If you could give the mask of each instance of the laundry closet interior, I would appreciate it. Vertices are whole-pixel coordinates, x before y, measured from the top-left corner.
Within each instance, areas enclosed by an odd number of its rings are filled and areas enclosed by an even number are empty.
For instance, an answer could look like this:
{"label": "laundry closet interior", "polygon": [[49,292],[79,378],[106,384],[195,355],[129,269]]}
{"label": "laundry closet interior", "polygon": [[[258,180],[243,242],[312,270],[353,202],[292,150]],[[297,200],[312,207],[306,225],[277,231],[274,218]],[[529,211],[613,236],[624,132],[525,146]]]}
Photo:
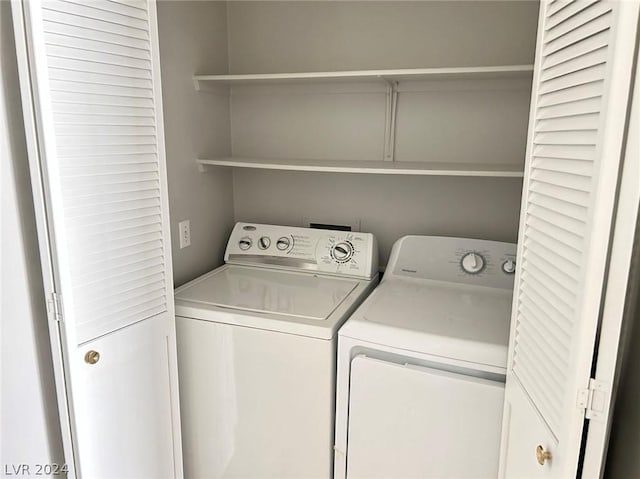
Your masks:
{"label": "laundry closet interior", "polygon": [[384,478],[393,477],[595,477],[603,471],[638,279],[636,226],[639,206],[640,108],[638,1],[264,1],[12,0],[12,16],[21,102],[62,444],[70,477],[119,476]]}
{"label": "laundry closet interior", "polygon": [[[220,264],[230,229],[235,221],[304,226],[313,223],[351,226],[376,235],[380,244],[381,264],[385,266],[392,243],[405,233],[469,237],[516,242],[537,24],[538,2],[158,2],[158,16],[175,284],[179,285]],[[393,161],[386,154],[387,81],[398,82]],[[334,77],[343,71],[364,71],[363,78],[294,78],[251,80],[260,74],[315,72]],[[191,226],[191,246],[180,250],[177,222],[189,219]],[[205,165],[202,173],[196,160],[216,164],[216,160],[258,163],[254,169]],[[376,78],[376,71],[406,69],[404,77]],[[405,166],[403,174],[380,174],[377,170],[399,163]],[[271,168],[282,164],[287,170],[260,169],[260,165]],[[312,165],[317,171],[294,171]],[[227,81],[217,75],[238,75]],[[430,74],[419,74],[423,69],[434,69]]]}

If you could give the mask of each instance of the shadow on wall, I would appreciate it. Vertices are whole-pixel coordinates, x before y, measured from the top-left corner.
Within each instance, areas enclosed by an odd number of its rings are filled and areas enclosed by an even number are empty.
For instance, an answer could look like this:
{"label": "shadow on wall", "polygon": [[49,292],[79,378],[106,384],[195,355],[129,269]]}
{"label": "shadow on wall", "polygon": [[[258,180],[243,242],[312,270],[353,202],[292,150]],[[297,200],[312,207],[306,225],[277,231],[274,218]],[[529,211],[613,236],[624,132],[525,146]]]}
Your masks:
{"label": "shadow on wall", "polygon": [[[640,409],[638,405],[638,398],[640,394],[640,375],[637,369],[640,364],[640,322],[637,318],[640,314],[640,243],[636,240],[634,255],[630,277],[627,302],[625,306],[625,320],[621,334],[623,351],[623,360],[619,386],[615,400],[611,428],[611,434],[604,476],[605,479],[622,479],[640,477]],[[635,238],[640,238],[640,218],[636,225]]]}
{"label": "shadow on wall", "polygon": [[8,464],[29,460],[44,464],[54,462],[60,464],[64,462],[52,364],[44,293],[39,260],[38,245],[23,122],[10,2],[0,0],[0,46],[1,50],[0,105],[0,134],[2,146],[2,247],[3,279],[2,292],[7,295],[2,302],[2,436],[5,440],[2,445],[3,463]]}

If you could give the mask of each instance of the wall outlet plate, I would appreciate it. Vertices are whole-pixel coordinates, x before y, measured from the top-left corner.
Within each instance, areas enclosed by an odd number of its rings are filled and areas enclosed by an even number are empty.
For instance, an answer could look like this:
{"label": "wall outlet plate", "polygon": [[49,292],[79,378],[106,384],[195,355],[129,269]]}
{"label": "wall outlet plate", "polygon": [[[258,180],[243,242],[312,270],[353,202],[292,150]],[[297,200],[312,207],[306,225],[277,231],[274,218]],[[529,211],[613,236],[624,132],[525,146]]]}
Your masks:
{"label": "wall outlet plate", "polygon": [[191,242],[190,225],[190,220],[184,220],[178,223],[179,239],[179,243],[180,249],[190,246]]}

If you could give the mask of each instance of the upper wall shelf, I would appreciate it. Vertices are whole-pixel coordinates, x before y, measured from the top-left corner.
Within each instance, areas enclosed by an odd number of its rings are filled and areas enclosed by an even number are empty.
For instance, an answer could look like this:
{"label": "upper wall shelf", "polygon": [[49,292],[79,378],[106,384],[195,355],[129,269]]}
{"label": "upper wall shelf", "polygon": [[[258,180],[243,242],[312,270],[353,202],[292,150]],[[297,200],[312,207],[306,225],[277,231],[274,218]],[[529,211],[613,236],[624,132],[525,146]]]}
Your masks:
{"label": "upper wall shelf", "polygon": [[526,78],[531,77],[533,70],[533,65],[508,65],[504,66],[466,67],[451,67],[379,70],[344,71],[306,72],[298,73],[240,74],[210,75],[194,75],[194,80],[198,89],[201,83],[236,84],[267,83],[340,81],[363,81],[376,79],[395,81],[439,79],[473,79],[496,78]]}
{"label": "upper wall shelf", "polygon": [[418,162],[374,161],[304,160],[245,158],[227,157],[229,158],[197,159],[196,161],[202,172],[209,166],[221,166],[241,168],[322,172],[397,175],[444,176],[483,177],[523,178],[523,170],[522,166],[503,164],[439,162]]}

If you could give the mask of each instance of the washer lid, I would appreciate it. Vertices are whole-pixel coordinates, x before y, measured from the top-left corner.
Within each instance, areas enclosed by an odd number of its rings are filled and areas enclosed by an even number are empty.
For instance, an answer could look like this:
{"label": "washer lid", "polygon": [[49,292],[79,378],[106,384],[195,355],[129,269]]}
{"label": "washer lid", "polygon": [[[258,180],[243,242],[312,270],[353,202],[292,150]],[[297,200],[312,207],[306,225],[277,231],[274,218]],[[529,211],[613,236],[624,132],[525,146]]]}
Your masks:
{"label": "washer lid", "polygon": [[188,301],[205,305],[252,312],[275,314],[314,320],[326,320],[331,314],[357,286],[359,282],[306,273],[300,273],[261,268],[228,265],[176,292],[176,300]]}
{"label": "washer lid", "polygon": [[343,335],[401,349],[436,355],[441,357],[506,368],[512,295],[510,291],[493,288],[479,287],[432,281],[393,280],[383,282],[355,313],[339,332]]}

